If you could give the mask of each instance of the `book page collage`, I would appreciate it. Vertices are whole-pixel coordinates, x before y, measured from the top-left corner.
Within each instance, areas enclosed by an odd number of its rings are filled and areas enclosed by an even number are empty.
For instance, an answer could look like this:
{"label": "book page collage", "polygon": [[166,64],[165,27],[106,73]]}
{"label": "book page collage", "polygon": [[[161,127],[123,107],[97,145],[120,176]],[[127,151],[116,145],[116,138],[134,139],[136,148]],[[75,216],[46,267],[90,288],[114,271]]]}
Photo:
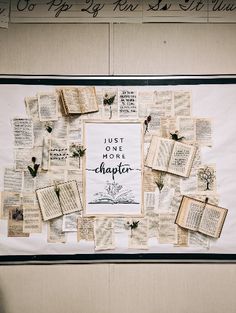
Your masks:
{"label": "book page collage", "polygon": [[[175,222],[183,195],[213,204],[218,206],[220,198],[217,192],[216,165],[202,160],[201,149],[211,149],[213,143],[212,136],[213,132],[212,121],[210,117],[192,115],[193,98],[190,86],[184,89],[167,86],[165,88],[133,86],[83,86],[83,110],[76,112],[78,97],[75,89],[80,90],[81,86],[66,87],[66,91],[69,96],[62,99],[62,91],[65,87],[49,87],[47,91],[39,89],[33,94],[24,94],[21,105],[25,107],[25,115],[11,117],[12,145],[10,151],[13,155],[13,163],[3,169],[3,187],[1,191],[0,242],[7,239],[9,243],[17,238],[26,244],[33,238],[40,243],[41,247],[56,244],[67,245],[73,241],[74,251],[80,253],[109,251],[113,253],[118,251],[129,252],[135,251],[157,252],[160,246],[171,245],[172,248],[200,248],[202,252],[210,249],[212,239],[205,234],[180,227]],[[32,249],[23,253],[32,254]],[[70,252],[65,247],[65,254]]]}

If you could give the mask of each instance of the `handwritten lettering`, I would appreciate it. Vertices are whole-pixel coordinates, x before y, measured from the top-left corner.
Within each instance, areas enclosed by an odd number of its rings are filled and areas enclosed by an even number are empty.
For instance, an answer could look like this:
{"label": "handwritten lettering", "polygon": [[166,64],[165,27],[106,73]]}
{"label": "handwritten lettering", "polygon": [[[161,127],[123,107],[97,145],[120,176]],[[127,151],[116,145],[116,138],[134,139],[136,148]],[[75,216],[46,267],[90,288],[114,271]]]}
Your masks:
{"label": "handwritten lettering", "polygon": [[95,1],[93,0],[86,0],[86,2],[88,5],[88,7],[80,9],[82,10],[80,11],[86,12],[92,15],[94,19],[96,16],[97,18],[98,12],[102,10],[105,5],[106,4],[99,3],[95,3]]}
{"label": "handwritten lettering", "polygon": [[61,0],[57,1],[59,0],[52,0],[47,3],[47,5],[49,5],[48,11],[54,10],[54,12],[56,12],[55,16],[56,18],[59,17],[62,12],[64,12],[69,11],[72,7],[72,5],[68,5],[66,1]]}
{"label": "handwritten lettering", "polygon": [[167,2],[168,3],[162,3],[165,1],[161,0],[158,0],[156,4],[153,5],[149,4],[148,3],[149,9],[148,7],[147,11],[166,11],[170,9],[171,8],[171,4]]}
{"label": "handwritten lettering", "polygon": [[104,162],[101,162],[100,166],[95,169],[94,171],[97,175],[99,173],[102,174],[111,174],[113,180],[115,179],[115,175],[118,174],[122,174],[129,173],[132,169],[129,164],[124,164],[121,162],[115,167],[106,167]]}
{"label": "handwritten lettering", "polygon": [[201,1],[197,1],[197,4],[196,1],[192,1],[190,4],[188,0],[184,2],[187,4],[182,5],[184,4],[179,4],[179,6],[182,10],[187,11],[198,11],[202,10],[205,4]]}
{"label": "handwritten lettering", "polygon": [[232,3],[225,3],[225,1],[219,0],[212,0],[212,4],[214,4],[213,8],[211,9],[214,11],[232,11],[236,10],[236,5]]}
{"label": "handwritten lettering", "polygon": [[[201,0],[178,0],[180,1],[164,0],[142,1],[134,0],[114,0],[110,2],[103,0],[86,0],[81,2],[83,5],[79,12],[86,12],[89,18],[95,18],[100,14],[106,20],[110,17],[114,17],[114,13],[118,14],[117,19],[119,16],[119,12],[128,12],[131,14],[126,16],[131,18],[132,12],[134,12],[145,3],[145,11],[161,12],[163,18],[167,18],[168,20],[173,16],[181,21],[184,13],[186,17],[188,12],[199,12],[204,11],[204,13],[216,12],[218,17],[220,17],[220,12],[224,13],[224,19],[226,13],[236,12],[236,4],[234,0],[211,0],[207,1]],[[58,18],[62,13],[65,17],[70,18],[72,9],[76,1],[66,0],[47,0],[39,5],[39,0],[16,0],[16,8],[19,13],[19,17],[23,18],[27,15],[23,14],[21,16],[20,12],[28,13],[32,12],[34,13],[30,18]],[[7,15],[8,8],[1,4],[0,9],[0,16]],[[196,15],[201,19],[206,20],[206,14],[204,16]],[[73,11],[73,17],[76,12],[75,8]],[[78,19],[82,14],[78,12]],[[52,11],[53,15],[49,14],[47,13]],[[143,16],[145,19],[145,12],[143,12]],[[209,13],[209,20],[211,19],[211,15]],[[168,11],[172,11],[170,15]],[[155,18],[155,14],[151,15]]]}
{"label": "handwritten lettering", "polygon": [[17,3],[17,10],[20,11],[25,11],[25,10],[29,11],[33,11],[35,9],[36,5],[36,3],[33,3],[29,0],[19,0]]}
{"label": "handwritten lettering", "polygon": [[127,2],[129,1],[126,0],[118,0],[113,3],[113,5],[115,5],[114,9],[113,7],[113,11],[119,10],[120,11],[128,11],[132,12],[136,10],[138,8],[139,4],[134,5]]}

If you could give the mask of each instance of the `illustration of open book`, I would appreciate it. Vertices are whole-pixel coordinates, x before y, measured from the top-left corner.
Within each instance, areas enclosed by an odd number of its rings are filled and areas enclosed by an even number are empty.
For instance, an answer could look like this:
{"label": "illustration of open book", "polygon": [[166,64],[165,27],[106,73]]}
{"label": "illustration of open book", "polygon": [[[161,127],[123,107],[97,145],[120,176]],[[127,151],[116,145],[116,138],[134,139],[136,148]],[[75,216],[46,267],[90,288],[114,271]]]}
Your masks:
{"label": "illustration of open book", "polygon": [[66,115],[73,114],[81,114],[94,112],[98,111],[98,107],[95,89],[94,87],[86,87],[82,88],[72,87],[68,87],[60,90],[60,94],[65,113]]}
{"label": "illustration of open book", "polygon": [[76,181],[71,181],[63,183],[57,185],[47,187],[36,190],[36,194],[38,199],[39,204],[42,214],[44,222],[45,221],[67,214],[82,210],[81,198],[78,190]]}
{"label": "illustration of open book", "polygon": [[197,231],[209,236],[216,238],[220,237],[223,226],[228,210],[224,208],[205,202],[188,197],[183,196],[177,215],[175,223],[180,226],[193,231]]}
{"label": "illustration of open book", "polygon": [[195,155],[197,148],[191,145],[182,143],[169,139],[161,138],[154,135],[152,138],[146,159],[145,165],[153,169],[167,172],[184,177],[189,177]]}

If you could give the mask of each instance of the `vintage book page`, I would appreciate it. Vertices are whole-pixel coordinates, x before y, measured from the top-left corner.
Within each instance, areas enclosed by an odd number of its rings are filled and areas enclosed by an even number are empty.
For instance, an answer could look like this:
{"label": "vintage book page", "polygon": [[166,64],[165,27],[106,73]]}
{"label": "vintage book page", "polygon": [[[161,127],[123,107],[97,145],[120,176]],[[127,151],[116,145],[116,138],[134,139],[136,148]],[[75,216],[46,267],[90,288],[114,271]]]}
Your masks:
{"label": "vintage book page", "polygon": [[219,238],[221,233],[222,229],[227,213],[227,209],[226,209],[207,203],[203,212],[198,231],[207,235],[215,238]]}
{"label": "vintage book page", "polygon": [[8,223],[8,237],[27,237],[30,235],[23,232],[23,208],[18,206],[14,207],[9,208]]}
{"label": "vintage book page", "polygon": [[167,139],[163,139],[157,136],[153,136],[152,139],[148,152],[146,160],[146,166],[150,166],[154,169],[162,171],[168,171],[169,161],[170,163],[170,157],[175,143],[173,140]]}
{"label": "vintage book page", "polygon": [[184,196],[182,200],[178,214],[176,218],[176,223],[183,227],[194,231],[198,231],[205,234],[215,238],[219,238],[227,213],[227,209],[216,206],[208,203],[209,202],[204,202]]}
{"label": "vintage book page", "polygon": [[94,241],[94,218],[80,217],[78,217],[77,222],[78,230],[77,235],[77,239],[78,241],[83,240],[90,241]]}
{"label": "vintage book page", "polygon": [[167,213],[171,211],[171,203],[173,199],[175,193],[175,189],[173,188],[169,188],[168,186],[164,186],[162,190],[157,189],[156,194],[156,205],[155,212],[158,213]]}
{"label": "vintage book page", "polygon": [[24,218],[23,223],[23,232],[26,233],[41,233],[42,231],[42,219],[40,210],[36,202],[35,204],[31,205],[23,205],[23,214]]}
{"label": "vintage book page", "polygon": [[204,248],[205,249],[209,249],[210,245],[210,238],[208,236],[201,233],[189,230],[188,232],[189,234],[189,246],[200,247]]}
{"label": "vintage book page", "polygon": [[118,114],[120,119],[136,119],[138,116],[138,107],[137,96],[137,92],[135,89],[127,88],[125,89],[119,89],[118,92],[118,110],[119,114]]}
{"label": "vintage book page", "polygon": [[149,230],[148,223],[148,218],[142,218],[138,219],[138,225],[136,228],[132,229],[131,228],[131,232],[129,236],[128,248],[133,249],[148,249]]}
{"label": "vintage book page", "polygon": [[66,173],[66,181],[68,181],[75,180],[77,183],[77,187],[78,187],[81,200],[82,202],[83,196],[83,173],[81,169],[79,171],[77,170],[67,170]]}
{"label": "vintage book page", "polygon": [[[29,192],[31,193],[35,191],[36,187],[36,180],[38,180],[38,179],[37,175],[36,177],[32,177],[32,176],[29,171],[24,171],[23,174],[23,186],[22,191],[25,192]],[[36,174],[39,175],[39,174],[40,173]]]}
{"label": "vintage book page", "polygon": [[180,189],[178,185],[177,184],[175,190],[174,195],[171,202],[170,207],[171,212],[177,213],[182,199],[182,195],[180,191]]}
{"label": "vintage book page", "polygon": [[49,158],[50,156],[49,163],[49,167],[59,167],[66,168],[66,166],[68,155],[68,151],[67,140],[60,139],[56,138],[52,138],[50,142],[51,144],[49,151]]}
{"label": "vintage book page", "polygon": [[36,190],[36,192],[43,217],[44,221],[57,217],[62,216],[60,215],[71,213],[82,210],[81,202],[79,192],[78,193],[77,185],[75,181],[72,181],[64,183]]}
{"label": "vintage book page", "polygon": [[61,96],[62,102],[65,112],[66,115],[71,114],[77,113],[81,113],[80,105],[79,103],[79,99],[78,88],[76,87],[69,87],[61,89]]}
{"label": "vintage book page", "polygon": [[65,183],[59,184],[56,186],[58,187],[60,191],[59,198],[62,212],[65,214],[71,213],[82,210],[82,205],[79,192],[77,186],[76,181],[70,181]]}
{"label": "vintage book page", "polygon": [[[154,97],[155,106],[159,111],[161,113],[160,116],[170,117],[173,116],[173,104],[172,106],[173,98],[173,92],[170,90],[167,90],[163,91],[155,91],[154,93],[155,99]],[[153,115],[151,114],[150,114],[151,116]]]}
{"label": "vintage book page", "polygon": [[176,214],[174,213],[160,213],[159,216],[159,235],[158,239],[160,244],[172,244],[176,243],[177,234],[175,222],[175,218]]}
{"label": "vintage book page", "polygon": [[23,177],[23,175],[21,171],[16,171],[12,169],[6,168],[4,172],[4,189],[5,191],[20,192],[22,191]]}
{"label": "vintage book page", "polygon": [[14,146],[18,148],[33,148],[34,143],[33,130],[33,123],[32,119],[24,118],[14,118],[12,121],[13,128],[14,142]]}
{"label": "vintage book page", "polygon": [[66,243],[66,233],[62,231],[62,224],[63,222],[62,217],[58,217],[60,218],[57,218],[50,220],[48,224],[47,241],[49,243]]}
{"label": "vintage book page", "polygon": [[171,133],[175,133],[176,130],[179,129],[177,125],[177,118],[175,117],[161,117],[160,122],[160,133],[161,137],[168,138],[170,138]]}
{"label": "vintage book page", "polygon": [[116,217],[118,218],[114,218],[114,232],[117,233],[124,233],[126,229],[126,227],[125,229],[126,225],[127,219],[123,217]]}
{"label": "vintage book page", "polygon": [[46,133],[47,135],[47,131],[45,126],[44,123],[43,123],[38,120],[33,120],[33,130],[34,142],[34,146],[43,146],[43,139],[45,135]]}
{"label": "vintage book page", "polygon": [[37,205],[37,201],[36,194],[34,192],[30,193],[31,192],[25,192],[21,193],[21,203],[24,207],[24,205],[28,206],[32,206],[36,203]]}
{"label": "vintage book page", "polygon": [[25,100],[26,112],[29,118],[38,120],[39,119],[38,102],[38,97],[26,97]]}
{"label": "vintage book page", "polygon": [[145,213],[148,213],[150,211],[154,211],[156,206],[156,192],[144,192],[144,205]]}
{"label": "vintage book page", "polygon": [[55,190],[55,186],[52,186],[48,187],[36,190],[36,192],[39,203],[40,208],[42,213],[43,219],[45,221],[58,217],[62,215],[62,211],[61,206],[59,199]]}
{"label": "vintage book page", "polygon": [[55,93],[38,93],[38,97],[39,113],[39,118],[41,122],[48,121],[54,121],[58,119],[58,107],[57,98]]}
{"label": "vintage book page", "polygon": [[98,111],[99,110],[96,96],[96,92],[95,87],[85,87],[83,88],[79,88],[78,91],[79,95],[80,111],[81,114],[85,113],[94,112]]}
{"label": "vintage book page", "polygon": [[146,118],[148,115],[148,109],[152,106],[154,99],[154,95],[153,91],[139,91],[138,94],[138,112],[139,118]]}
{"label": "vintage book page", "polygon": [[207,146],[211,147],[212,145],[212,123],[211,119],[207,118],[196,118],[185,116],[178,116],[177,121],[177,128],[179,131],[180,135],[184,137],[184,142],[196,142],[200,145],[203,146]]}
{"label": "vintage book page", "polygon": [[[40,147],[35,147],[32,149],[25,148],[23,149],[15,149],[15,166],[16,170],[28,171],[27,166],[31,166],[32,168],[32,157],[35,157],[36,159],[36,164],[40,164],[41,165],[42,159],[42,148]],[[41,167],[40,165],[38,171],[40,171]]]}
{"label": "vintage book page", "polygon": [[189,116],[178,116],[177,119],[177,128],[181,137],[182,135],[184,138],[184,142],[192,142],[196,141],[196,119]]}
{"label": "vintage book page", "polygon": [[68,125],[68,140],[73,142],[74,141],[78,142],[82,144],[83,138],[83,119],[82,121],[81,117],[75,116],[69,116]]}
{"label": "vintage book page", "polygon": [[175,91],[173,92],[174,110],[174,116],[190,116],[191,114],[191,107],[192,99],[191,92],[187,91]]}
{"label": "vintage book page", "polygon": [[183,178],[180,182],[180,187],[181,193],[185,195],[188,194],[194,194],[198,193],[197,188],[197,171],[201,164],[201,160],[200,149],[198,148],[196,152],[192,167],[189,177],[185,178]]}
{"label": "vintage book page", "polygon": [[7,219],[9,214],[9,208],[13,207],[20,206],[21,202],[20,193],[14,192],[10,192],[5,191],[1,192],[1,205],[0,218],[3,219]]}
{"label": "vintage book page", "polygon": [[190,174],[196,151],[197,148],[194,146],[184,144],[179,142],[175,142],[171,156],[169,163],[168,170],[168,172],[184,177],[188,177]]}
{"label": "vintage book page", "polygon": [[114,224],[113,219],[103,217],[105,218],[96,218],[95,221],[95,226],[94,230],[95,238],[95,251],[102,250],[106,250],[115,249]]}
{"label": "vintage book page", "polygon": [[62,228],[63,232],[77,232],[78,226],[78,225],[77,221],[79,216],[81,216],[81,212],[78,211],[76,212],[64,215],[63,216],[63,221]]}
{"label": "vintage book page", "polygon": [[196,140],[198,143],[199,144],[203,146],[212,146],[212,123],[211,119],[205,118],[197,118],[196,121]]}
{"label": "vintage book page", "polygon": [[196,151],[196,147],[178,142],[170,139],[161,138],[157,136],[153,136],[151,142],[146,159],[145,165],[157,170],[169,172],[178,175],[185,177],[189,176],[192,166],[194,158]]}
{"label": "vintage book page", "polygon": [[41,163],[42,170],[47,171],[48,171],[49,167],[49,154],[51,143],[51,139],[48,137],[44,137],[43,139],[42,156],[42,165]]}
{"label": "vintage book page", "polygon": [[146,215],[146,216],[148,220],[148,238],[158,238],[159,234],[159,214],[158,214],[153,211],[149,211]]}
{"label": "vintage book page", "polygon": [[184,196],[181,203],[176,219],[176,224],[177,224],[182,227],[195,231],[197,231],[199,227],[203,212],[205,205],[205,203],[194,199],[189,198]]}
{"label": "vintage book page", "polygon": [[51,125],[49,124],[51,126],[52,130],[51,134],[52,136],[53,137],[59,139],[66,139],[68,134],[68,121],[69,121],[68,117],[59,117],[57,121],[55,121],[51,122]]}
{"label": "vintage book page", "polygon": [[202,165],[198,167],[197,172],[197,194],[215,194],[216,192],[216,185],[217,187],[216,178],[216,166],[214,165]]}
{"label": "vintage book page", "polygon": [[178,247],[187,247],[189,242],[189,231],[186,229],[182,228],[179,226],[177,226],[177,240],[175,245],[173,246]]}
{"label": "vintage book page", "polygon": [[145,166],[144,169],[143,182],[143,186],[144,192],[153,192],[155,191],[157,186],[156,182],[158,181],[158,175],[157,171],[153,170],[152,169]]}

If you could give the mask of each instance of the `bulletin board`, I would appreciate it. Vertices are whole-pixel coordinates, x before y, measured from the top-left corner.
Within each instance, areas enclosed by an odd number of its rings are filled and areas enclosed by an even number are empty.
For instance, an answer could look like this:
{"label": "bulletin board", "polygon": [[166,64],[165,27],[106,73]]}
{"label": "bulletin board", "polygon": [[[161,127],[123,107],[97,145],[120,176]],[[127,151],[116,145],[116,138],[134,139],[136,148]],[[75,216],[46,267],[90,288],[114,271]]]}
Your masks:
{"label": "bulletin board", "polygon": [[[231,262],[236,261],[236,212],[234,208],[236,203],[235,187],[236,167],[235,127],[236,103],[236,76],[127,76],[123,77],[93,76],[18,76],[0,75],[0,180],[1,202],[0,237],[0,263],[101,262]],[[196,197],[201,200],[207,199],[228,210],[220,238],[216,239],[196,232],[181,230],[174,222],[183,195]],[[194,145],[198,148],[186,178],[160,170],[154,170],[147,166],[146,160],[153,136],[170,140],[175,139],[189,145]],[[87,89],[95,93],[86,94],[83,99],[89,102],[94,97],[98,109],[82,108],[90,111],[70,114],[67,101],[62,99],[62,89],[69,90],[72,99],[76,90]],[[62,212],[51,220],[49,204],[38,201],[49,195],[40,192],[49,186],[61,208]],[[73,210],[73,202],[67,212],[66,203],[71,203],[62,192],[68,188],[75,190],[78,210]],[[212,170],[212,181],[206,186],[199,173],[207,168]],[[18,214],[21,224],[15,224],[19,208],[23,208],[23,217]],[[163,150],[159,157],[164,158],[167,152]],[[74,214],[73,218],[68,219],[68,214]],[[32,193],[36,197],[32,203]],[[35,164],[39,166],[35,173]],[[32,229],[28,234],[26,228]]]}

